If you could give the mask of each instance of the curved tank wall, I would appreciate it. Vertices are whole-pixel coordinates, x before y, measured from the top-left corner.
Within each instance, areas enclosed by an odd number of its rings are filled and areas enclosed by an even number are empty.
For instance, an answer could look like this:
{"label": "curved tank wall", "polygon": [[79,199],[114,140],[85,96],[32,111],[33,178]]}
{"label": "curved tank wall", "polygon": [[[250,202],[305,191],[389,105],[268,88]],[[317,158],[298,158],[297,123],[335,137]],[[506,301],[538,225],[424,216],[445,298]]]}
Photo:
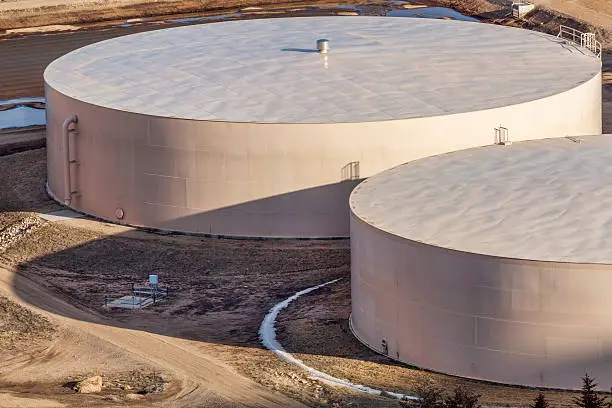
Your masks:
{"label": "curved tank wall", "polygon": [[579,264],[514,260],[460,252],[418,243],[382,231],[351,215],[351,293],[352,305],[351,326],[356,337],[373,349],[403,362],[444,373],[502,383],[572,389],[580,388],[580,380],[586,370],[597,379],[604,391],[612,381],[612,299],[608,294],[612,279],[612,265]]}
{"label": "curved tank wall", "polygon": [[[47,124],[48,188],[58,199],[65,195],[62,122],[71,115],[78,115],[77,134],[71,136],[71,172],[74,195],[70,208],[102,218],[131,225],[188,232],[234,236],[278,237],[336,237],[349,235],[348,197],[356,181],[407,161],[451,151],[495,143],[495,128],[504,125],[513,141],[555,137],[559,135],[589,135],[601,133],[601,73],[578,87],[550,97],[507,107],[451,115],[400,120],[357,123],[302,124],[233,123],[158,117],[106,108],[83,102],[65,95],[46,84]],[[117,208],[123,211],[123,219],[116,218]],[[358,162],[358,173],[351,163]]]}
{"label": "curved tank wall", "polygon": [[[359,180],[404,162],[428,156],[496,142],[496,128],[506,127],[510,141],[601,133],[601,61],[585,50],[556,37],[530,31],[487,24],[429,19],[333,17],[261,19],[196,25],[140,33],[100,42],[74,51],[51,63],[44,72],[47,104],[48,189],[62,201],[70,184],[72,208],[101,218],[137,226],[218,235],[257,237],[345,237],[349,235],[348,194]],[[64,181],[66,164],[61,123],[72,114],[78,116],[77,132],[70,135],[70,182]],[[330,38],[330,52],[323,55],[313,50],[317,38]]]}
{"label": "curved tank wall", "polygon": [[392,358],[427,369],[459,376],[517,385],[573,389],[579,388],[585,371],[596,378],[604,392],[612,382],[612,297],[608,294],[612,283],[612,268],[609,201],[612,195],[604,175],[610,172],[609,153],[612,146],[612,134],[575,139],[561,138],[471,149],[419,160],[385,171],[363,182],[351,194],[351,327],[357,338],[371,348]]}

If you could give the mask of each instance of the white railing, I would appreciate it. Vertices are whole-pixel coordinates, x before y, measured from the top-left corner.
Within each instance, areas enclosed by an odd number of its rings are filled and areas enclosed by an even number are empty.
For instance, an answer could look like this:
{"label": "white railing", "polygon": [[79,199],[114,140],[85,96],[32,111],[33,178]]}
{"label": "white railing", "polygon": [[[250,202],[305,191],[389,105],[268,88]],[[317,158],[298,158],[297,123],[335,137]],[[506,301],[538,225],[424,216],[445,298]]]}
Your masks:
{"label": "white railing", "polygon": [[601,59],[602,55],[602,44],[596,40],[594,33],[585,33],[570,27],[565,26],[561,25],[559,31],[558,37],[566,40],[572,43],[580,46],[587,49],[593,53],[596,57]]}
{"label": "white railing", "polygon": [[359,161],[353,161],[342,167],[341,172],[341,180],[343,181],[352,180],[356,180],[360,178],[359,171]]}
{"label": "white railing", "polygon": [[508,133],[508,129],[502,126],[498,127],[500,128],[495,128],[495,143],[497,144],[504,145],[508,145],[512,144],[510,140],[509,139]]}

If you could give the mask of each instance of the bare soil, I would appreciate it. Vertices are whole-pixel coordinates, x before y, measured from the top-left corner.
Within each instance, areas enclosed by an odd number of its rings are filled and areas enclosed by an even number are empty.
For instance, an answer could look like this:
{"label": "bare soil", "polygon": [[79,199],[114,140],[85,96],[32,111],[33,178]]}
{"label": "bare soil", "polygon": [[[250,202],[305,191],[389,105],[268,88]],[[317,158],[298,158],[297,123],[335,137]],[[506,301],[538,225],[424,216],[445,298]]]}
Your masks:
{"label": "bare soil", "polygon": [[4,156],[24,151],[42,148],[46,146],[45,135],[45,131],[44,127],[32,127],[18,130],[4,131],[0,131],[0,156]]}
{"label": "bare soil", "polygon": [[24,350],[28,348],[35,348],[41,344],[45,344],[53,338],[56,333],[56,330],[52,323],[45,317],[35,313],[30,310],[11,301],[7,297],[0,296],[0,349],[6,353],[7,351]]}
{"label": "bare soil", "polygon": [[0,157],[1,178],[0,183],[0,229],[21,218],[24,213],[37,211],[46,212],[62,208],[47,195],[45,188],[46,174],[46,153],[44,149],[39,149]]}
{"label": "bare soil", "polygon": [[[116,0],[111,2],[96,0],[75,1],[55,0],[16,0],[18,1],[0,3],[0,31],[24,27],[44,26],[51,25],[83,24],[114,21],[135,18],[144,18],[193,13],[203,13],[227,14],[238,12],[241,8],[252,7],[281,8],[289,9],[312,4],[303,0],[290,1],[282,0],[209,0],[205,1],[195,0],[170,0],[151,2],[140,0]],[[348,3],[348,0],[321,0],[316,4],[339,4]]]}
{"label": "bare soil", "polygon": [[604,133],[612,133],[612,50],[604,53],[602,60],[603,60],[603,90],[602,94],[603,110],[603,125]]}
{"label": "bare soil", "polygon": [[[82,331],[71,330],[59,322],[48,312],[36,310],[15,297],[12,290],[6,291],[0,278],[0,292],[10,297],[0,295],[0,375],[0,407],[16,406],[40,407],[73,406],[107,406],[109,402],[122,402],[129,393],[142,393],[137,398],[153,401],[156,397],[146,396],[146,391],[153,389],[158,383],[168,387],[168,395],[172,389],[162,372],[134,359],[121,350]],[[77,381],[95,374],[104,376],[104,389],[102,393],[88,396],[76,395],[72,390],[72,385]]]}
{"label": "bare soil", "polygon": [[585,21],[592,24],[610,28],[612,27],[612,3],[608,0],[535,0],[535,3],[571,16],[576,16]]}

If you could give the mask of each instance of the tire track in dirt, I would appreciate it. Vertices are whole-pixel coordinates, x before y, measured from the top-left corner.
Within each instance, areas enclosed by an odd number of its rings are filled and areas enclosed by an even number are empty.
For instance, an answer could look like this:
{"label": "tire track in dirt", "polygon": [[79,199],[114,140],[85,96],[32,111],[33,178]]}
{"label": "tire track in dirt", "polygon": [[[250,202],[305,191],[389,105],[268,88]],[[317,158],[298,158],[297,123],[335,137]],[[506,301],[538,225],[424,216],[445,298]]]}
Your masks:
{"label": "tire track in dirt", "polygon": [[237,373],[233,369],[221,362],[198,351],[190,342],[175,338],[109,325],[104,318],[91,311],[79,308],[57,297],[26,277],[13,271],[7,266],[0,265],[0,290],[41,314],[51,313],[52,317],[61,324],[71,329],[87,333],[116,346],[171,373],[181,384],[181,392],[164,402],[164,406],[186,407],[197,406],[279,407],[303,407],[305,406],[280,394],[270,391]]}

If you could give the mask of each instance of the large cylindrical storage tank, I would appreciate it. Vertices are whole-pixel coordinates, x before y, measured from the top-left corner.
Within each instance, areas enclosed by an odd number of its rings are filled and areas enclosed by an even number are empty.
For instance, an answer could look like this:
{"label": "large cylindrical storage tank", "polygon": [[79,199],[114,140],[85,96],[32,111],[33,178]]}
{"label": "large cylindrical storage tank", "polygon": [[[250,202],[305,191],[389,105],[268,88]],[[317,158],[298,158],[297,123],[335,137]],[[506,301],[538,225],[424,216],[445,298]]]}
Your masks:
{"label": "large cylindrical storage tank", "polygon": [[585,371],[596,378],[604,391],[612,381],[612,298],[608,295],[612,282],[612,191],[607,184],[612,171],[612,135],[580,138],[560,138],[470,149],[410,162],[369,178],[357,187],[351,195],[351,288],[352,304],[351,327],[357,338],[373,349],[394,359],[443,373],[502,383],[559,388],[579,388]]}
{"label": "large cylindrical storage tank", "polygon": [[[74,209],[110,221],[151,228],[217,235],[257,237],[345,237],[349,235],[348,195],[359,180],[409,160],[470,147],[494,144],[503,135],[514,141],[551,137],[561,134],[576,135],[601,134],[601,62],[587,52],[553,37],[528,31],[469,22],[375,17],[323,17],[238,21],[190,26],[137,34],[100,42],[69,53],[52,63],[45,72],[47,110],[48,188],[51,194]],[[317,53],[316,40],[329,39],[329,53]],[[63,123],[75,114],[77,120],[64,131]]]}

